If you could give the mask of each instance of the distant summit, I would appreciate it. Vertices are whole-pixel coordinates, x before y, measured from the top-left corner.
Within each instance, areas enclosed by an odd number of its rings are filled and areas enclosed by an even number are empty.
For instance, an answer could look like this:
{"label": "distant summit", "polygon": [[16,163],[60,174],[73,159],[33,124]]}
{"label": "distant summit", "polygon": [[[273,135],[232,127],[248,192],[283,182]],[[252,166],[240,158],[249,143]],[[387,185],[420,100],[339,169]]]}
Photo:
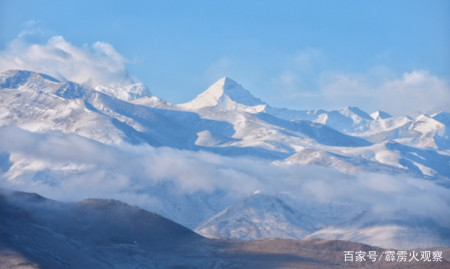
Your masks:
{"label": "distant summit", "polygon": [[95,90],[109,95],[122,100],[128,101],[132,101],[140,98],[151,97],[152,95],[151,91],[147,88],[145,84],[144,84],[140,82],[138,83],[130,84],[130,85],[111,87],[102,85],[100,86],[95,87]]}
{"label": "distant summit", "polygon": [[23,70],[9,70],[4,72],[0,73],[0,88],[9,88],[11,89],[20,87],[26,84],[28,87],[35,88],[40,88],[44,86],[49,86],[46,84],[56,84],[61,82],[56,79],[47,75],[36,72]]}
{"label": "distant summit", "polygon": [[[46,89],[49,91],[56,91],[56,89],[71,88],[75,87],[78,88],[91,89],[91,87],[81,84],[75,83],[70,81],[62,80],[61,81],[48,75],[32,71],[22,70],[10,70],[0,73],[0,88],[15,88],[24,87],[30,89],[38,90]],[[144,84],[139,82],[134,84],[117,86],[118,87],[100,86],[95,87],[95,90],[116,98],[121,100],[130,101],[144,97],[151,97],[152,95],[149,89]]]}
{"label": "distant summit", "polygon": [[350,117],[358,117],[362,119],[368,120],[372,120],[372,117],[368,114],[360,109],[361,108],[350,106],[348,106],[344,108],[337,111],[341,114]]}
{"label": "distant summit", "polygon": [[377,120],[391,118],[393,117],[389,114],[383,111],[378,110],[374,112],[369,115],[375,120]]}
{"label": "distant summit", "polygon": [[263,110],[266,104],[259,99],[255,97],[248,91],[235,81],[227,77],[223,77],[213,84],[205,91],[199,95],[193,100],[179,106],[189,109],[199,109],[207,107],[216,107],[227,110],[251,110],[251,112],[258,112]]}

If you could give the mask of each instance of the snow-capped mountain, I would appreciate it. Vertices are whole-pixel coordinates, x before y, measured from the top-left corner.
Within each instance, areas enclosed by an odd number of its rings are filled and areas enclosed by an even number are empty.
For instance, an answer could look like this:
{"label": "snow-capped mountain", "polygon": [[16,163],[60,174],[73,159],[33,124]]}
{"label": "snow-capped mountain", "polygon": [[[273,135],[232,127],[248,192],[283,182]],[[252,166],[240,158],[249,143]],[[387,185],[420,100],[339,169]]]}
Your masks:
{"label": "snow-capped mountain", "polygon": [[239,84],[233,80],[227,77],[225,77],[220,79],[205,91],[199,95],[193,100],[187,103],[179,105],[181,107],[190,110],[195,110],[208,107],[213,107],[225,110],[233,110],[251,112],[255,113],[260,112],[265,108],[266,104],[246,90]]}
{"label": "snow-capped mountain", "polygon": [[[444,198],[450,186],[450,161],[449,112],[442,112],[434,115],[404,116],[395,117],[381,111],[369,114],[356,107],[348,107],[334,111],[316,110],[294,110],[271,107],[229,78],[222,78],[190,102],[177,105],[153,96],[141,84],[128,88],[90,88],[68,81],[59,81],[44,74],[28,71],[15,70],[0,73],[0,180],[10,187],[29,190],[38,185],[40,190],[50,192],[55,185],[66,190],[78,188],[94,193],[88,186],[101,182],[108,187],[101,195],[108,198],[111,193],[152,210],[211,237],[223,237],[243,239],[257,239],[270,237],[299,238],[316,235],[366,242],[374,238],[359,236],[369,220],[377,219],[381,213],[367,209],[371,214],[362,215],[360,225],[349,225],[364,209],[339,211],[342,216],[339,223],[333,223],[331,215],[329,199],[336,199],[345,204],[347,196],[333,197],[325,190],[333,181],[323,181],[321,173],[340,182],[361,181],[351,187],[362,186],[370,190],[367,196],[355,194],[361,201],[367,198],[375,191],[383,196],[391,191],[402,198],[398,190],[393,191],[387,183],[381,185],[360,180],[368,173],[380,175],[382,182],[387,177],[393,180],[407,176],[413,183],[405,185],[417,194],[425,190],[426,201],[439,202],[446,211],[450,202]],[[297,192],[314,194],[318,201],[310,205],[323,215],[304,211],[303,202],[288,202],[287,196],[297,196]],[[435,234],[442,234],[440,243],[448,240],[448,222],[430,226]],[[271,186],[271,193],[253,195],[254,187]],[[426,229],[426,221],[409,214],[404,218],[421,224],[420,229]],[[388,221],[379,224],[386,225],[398,220],[393,214]],[[430,198],[436,193],[443,201]],[[375,222],[370,229],[381,228]],[[405,241],[412,248],[416,242]],[[405,236],[413,231],[406,229]]]}
{"label": "snow-capped mountain", "polygon": [[[27,130],[41,132],[56,130],[66,133],[75,133],[105,143],[119,144],[126,143],[146,143],[157,146],[165,145],[180,148],[190,148],[195,140],[196,132],[195,126],[188,128],[177,116],[183,114],[182,118],[191,118],[191,122],[196,122],[196,115],[189,113],[173,113],[170,117],[156,109],[132,104],[114,97],[80,85],[72,82],[61,82],[42,74],[25,71],[11,71],[0,79],[2,81],[1,118],[1,126],[11,125],[18,126]],[[182,130],[182,133],[173,132],[173,128]]]}
{"label": "snow-capped mountain", "polygon": [[[427,150],[433,148],[439,150],[448,150],[450,146],[446,114],[442,113],[431,116],[421,115],[414,119],[407,117],[391,117],[383,112],[376,112],[373,119],[370,115],[355,107],[348,107],[340,110],[327,112],[322,110],[304,112],[275,109],[270,107],[244,89],[239,84],[228,78],[222,78],[191,102],[177,106],[155,97],[145,97],[137,99],[130,103],[71,82],[61,82],[42,74],[17,70],[3,73],[0,77],[2,100],[0,123],[2,126],[13,125],[32,131],[43,132],[50,130],[59,130],[65,133],[75,133],[105,143],[119,144],[124,143],[146,143],[156,146],[166,146],[196,150],[201,149],[229,155],[244,154],[280,160],[303,152],[300,163],[305,163],[306,152],[328,152],[318,163],[329,164],[337,155],[355,159],[358,167],[364,169],[363,163],[376,162],[398,168],[404,167],[401,162],[386,162],[375,152],[371,154],[356,155],[344,148],[367,146],[377,150],[371,143],[382,144],[392,141],[411,147]],[[416,170],[419,174],[449,176],[447,172],[443,174],[422,163]],[[383,147],[383,155],[394,155],[402,152],[397,149]],[[434,155],[445,162],[447,154],[441,152]],[[288,113],[297,115],[296,120],[286,120]],[[293,163],[293,158],[289,158],[289,163]]]}
{"label": "snow-capped mountain", "polygon": [[311,216],[299,212],[288,205],[279,198],[261,193],[257,191],[254,194],[235,204],[225,209],[197,227],[195,231],[207,237],[216,237],[236,239],[247,239],[276,238],[302,238],[318,229],[314,225],[314,221],[310,219]]}

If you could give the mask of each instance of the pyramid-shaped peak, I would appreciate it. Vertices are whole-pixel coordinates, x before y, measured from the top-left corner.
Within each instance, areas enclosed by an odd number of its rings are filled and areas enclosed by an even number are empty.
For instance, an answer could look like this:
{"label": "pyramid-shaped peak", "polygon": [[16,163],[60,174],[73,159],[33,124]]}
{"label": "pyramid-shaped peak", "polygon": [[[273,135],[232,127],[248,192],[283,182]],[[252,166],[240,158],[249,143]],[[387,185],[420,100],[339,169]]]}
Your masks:
{"label": "pyramid-shaped peak", "polygon": [[199,109],[205,107],[219,107],[227,109],[232,107],[235,108],[238,106],[255,107],[253,106],[265,105],[265,103],[251,94],[250,92],[245,89],[238,83],[232,79],[228,77],[223,77],[210,86],[208,89],[199,95],[193,100],[180,106],[192,109]]}
{"label": "pyramid-shaped peak", "polygon": [[357,107],[349,106],[346,107],[340,110],[340,113],[347,116],[351,116],[351,114],[353,114],[358,116],[364,119],[368,120],[372,120],[372,118],[369,114]]}
{"label": "pyramid-shaped peak", "polygon": [[375,120],[385,119],[390,118],[393,116],[383,111],[379,110],[378,110],[374,112],[369,115]]}
{"label": "pyramid-shaped peak", "polygon": [[238,87],[242,87],[241,85],[232,79],[228,77],[223,77],[220,79],[215,83],[213,85],[219,85],[225,89]]}
{"label": "pyramid-shaped peak", "polygon": [[210,86],[205,92],[212,90],[218,91],[217,90],[221,91],[221,90],[225,92],[232,91],[235,89],[240,91],[244,91],[249,92],[243,88],[243,86],[234,80],[228,77],[223,77],[217,81]]}

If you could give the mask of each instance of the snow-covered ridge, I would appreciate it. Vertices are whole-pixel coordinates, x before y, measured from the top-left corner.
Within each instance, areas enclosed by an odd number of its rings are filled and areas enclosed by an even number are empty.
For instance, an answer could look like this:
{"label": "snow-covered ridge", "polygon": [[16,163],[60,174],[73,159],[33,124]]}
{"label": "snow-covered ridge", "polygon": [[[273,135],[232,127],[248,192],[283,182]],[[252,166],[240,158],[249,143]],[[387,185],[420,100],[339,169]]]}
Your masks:
{"label": "snow-covered ridge", "polygon": [[0,88],[5,89],[16,89],[26,84],[28,88],[37,90],[43,87],[60,83],[58,80],[47,75],[40,73],[22,70],[10,70],[5,72],[1,73],[0,78]]}
{"label": "snow-covered ridge", "polygon": [[139,82],[140,83],[137,83],[125,86],[110,87],[106,86],[99,86],[95,87],[95,90],[104,93],[122,100],[131,101],[140,98],[147,97],[151,97],[152,95],[149,89],[143,83]]}
{"label": "snow-covered ridge", "polygon": [[[2,73],[0,76],[0,88],[7,89],[15,89],[24,86],[28,89],[40,90],[44,88],[59,87],[61,88],[64,85],[78,85],[75,87],[89,89],[89,87],[68,81],[60,81],[48,75],[31,71],[19,70],[10,70]],[[130,85],[113,87],[103,86],[97,86],[95,90],[106,94],[118,99],[129,101],[144,97],[152,97],[151,93],[143,83],[135,83]]]}
{"label": "snow-covered ridge", "polygon": [[[253,195],[225,209],[197,227],[195,231],[200,234],[207,237],[215,237],[252,240],[262,238],[302,238],[311,233],[317,229],[310,217],[292,208],[279,198],[264,194],[256,191]],[[248,224],[243,227],[243,223]]]}
{"label": "snow-covered ridge", "polygon": [[450,148],[450,140],[448,136],[449,131],[447,126],[438,124],[431,122],[440,120],[448,123],[448,116],[444,113],[437,114],[432,116],[424,115],[420,115],[413,119],[407,116],[402,116],[394,117],[386,112],[379,110],[369,114],[357,107],[351,106],[336,110],[328,111],[319,109],[315,110],[296,110],[272,107],[254,96],[233,80],[229,78],[222,78],[207,89],[193,100],[184,104],[178,105],[181,109],[200,113],[206,108],[207,114],[213,111],[219,110],[224,111],[244,112],[254,114],[265,113],[276,117],[280,119],[291,121],[310,121],[322,124],[348,135],[364,138],[372,142],[383,142],[392,139],[406,144],[412,146],[416,146],[420,148],[433,148],[446,150]]}

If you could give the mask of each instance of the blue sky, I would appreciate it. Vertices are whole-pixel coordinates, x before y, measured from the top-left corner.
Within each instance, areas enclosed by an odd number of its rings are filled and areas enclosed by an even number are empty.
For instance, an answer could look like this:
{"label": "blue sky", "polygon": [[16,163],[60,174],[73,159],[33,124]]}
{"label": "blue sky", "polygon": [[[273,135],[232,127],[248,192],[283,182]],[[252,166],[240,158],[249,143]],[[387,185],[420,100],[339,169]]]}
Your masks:
{"label": "blue sky", "polygon": [[[193,98],[220,77],[228,76],[236,80],[258,97],[273,105],[295,108],[337,108],[347,105],[358,105],[370,110],[380,106],[386,110],[392,110],[393,104],[382,100],[371,104],[371,94],[378,94],[389,91],[389,87],[408,87],[410,81],[419,79],[423,84],[411,86],[416,89],[411,94],[426,91],[430,88],[440,88],[428,94],[447,97],[450,71],[450,1],[70,1],[44,1],[0,0],[0,48],[4,55],[12,50],[12,41],[19,39],[26,44],[46,44],[52,36],[62,36],[65,41],[76,47],[87,49],[98,41],[110,44],[124,59],[123,63],[129,75],[135,80],[144,82],[155,95],[175,103],[185,102]],[[431,105],[419,109],[431,109]],[[438,106],[445,107],[447,102]]]}

